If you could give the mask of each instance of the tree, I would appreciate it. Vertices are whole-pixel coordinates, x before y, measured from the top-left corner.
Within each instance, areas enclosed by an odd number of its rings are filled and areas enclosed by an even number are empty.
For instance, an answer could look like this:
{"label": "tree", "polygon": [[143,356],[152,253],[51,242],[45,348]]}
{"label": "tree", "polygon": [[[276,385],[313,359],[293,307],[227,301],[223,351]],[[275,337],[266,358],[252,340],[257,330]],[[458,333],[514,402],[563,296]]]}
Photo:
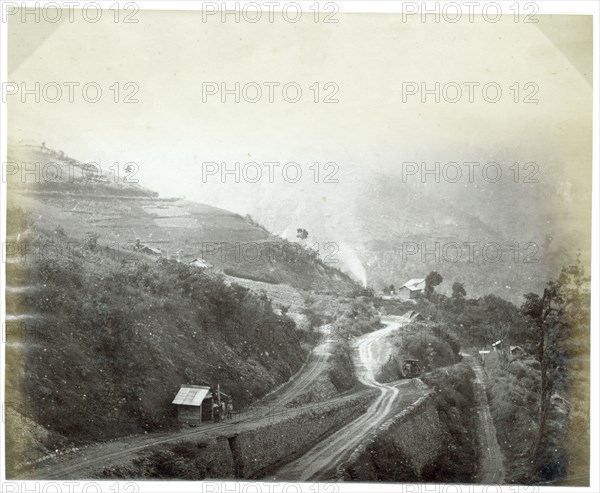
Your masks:
{"label": "tree", "polygon": [[433,294],[434,288],[443,282],[443,277],[439,273],[435,271],[431,271],[427,276],[425,280],[425,294],[428,298]]}
{"label": "tree", "polygon": [[534,293],[529,293],[524,295],[525,301],[521,306],[521,312],[528,317],[538,325],[540,325],[542,320],[543,307],[541,298],[538,294]]}
{"label": "tree", "polygon": [[[540,374],[539,429],[532,451],[533,460],[539,463],[546,430],[546,423],[552,395],[559,386],[565,386],[566,372],[569,363],[582,347],[589,347],[581,340],[589,336],[589,292],[586,286],[588,282],[578,254],[575,264],[564,268],[556,280],[548,282],[541,297],[533,292],[526,295],[520,311],[531,319],[538,331],[538,359],[540,363]],[[579,331],[582,337],[575,337]]]}
{"label": "tree", "polygon": [[67,238],[67,236],[66,232],[62,226],[60,225],[58,225],[54,231],[54,233],[58,239],[63,240]]}
{"label": "tree", "polygon": [[382,288],[382,292],[387,295],[396,293],[395,286],[392,284],[388,285],[386,285]]}
{"label": "tree", "polygon": [[306,229],[302,228],[298,228],[297,231],[297,238],[304,240],[308,237],[308,232]]}
{"label": "tree", "polygon": [[95,232],[87,232],[86,234],[85,243],[85,247],[90,251],[94,252],[97,250],[98,244],[98,239],[100,238],[100,234],[99,234]]}
{"label": "tree", "polygon": [[453,300],[460,301],[462,301],[466,296],[466,291],[463,284],[459,282],[454,282],[452,286],[452,296]]}

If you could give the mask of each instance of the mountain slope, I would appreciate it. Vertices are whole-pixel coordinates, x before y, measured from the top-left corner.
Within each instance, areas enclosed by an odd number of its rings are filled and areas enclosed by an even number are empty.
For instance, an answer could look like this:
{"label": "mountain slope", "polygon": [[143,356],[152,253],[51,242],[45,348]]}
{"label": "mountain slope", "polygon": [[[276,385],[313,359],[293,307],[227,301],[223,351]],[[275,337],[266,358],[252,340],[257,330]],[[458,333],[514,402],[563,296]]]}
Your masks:
{"label": "mountain slope", "polygon": [[[175,198],[159,198],[156,193],[130,182],[135,179],[129,171],[121,170],[118,178],[116,168],[103,171],[103,176],[98,176],[98,168],[72,159],[59,152],[35,146],[14,146],[9,149],[9,161],[18,164],[19,169],[8,176],[8,205],[31,212],[37,224],[50,232],[57,228],[68,236],[83,241],[88,232],[98,236],[98,243],[104,247],[119,251],[120,257],[134,259],[133,247],[137,238],[144,245],[161,250],[163,258],[179,258],[188,262],[195,258],[202,258],[215,268],[229,275],[278,284],[286,284],[302,289],[350,292],[356,285],[346,274],[321,262],[315,252],[275,236],[249,218],[210,206]],[[38,169],[38,176],[23,174],[27,166],[31,169]]]}
{"label": "mountain slope", "polygon": [[[7,251],[6,276],[7,282],[6,377],[8,470],[10,474],[55,449],[142,432],[178,428],[176,410],[171,402],[182,384],[217,385],[232,398],[236,409],[244,408],[288,380],[302,366],[310,345],[306,324],[299,329],[293,319],[277,311],[262,286],[286,283],[275,302],[289,307],[295,317],[305,306],[299,289],[351,292],[357,285],[347,275],[322,263],[313,253],[275,237],[253,221],[227,211],[179,199],[159,199],[156,194],[140,186],[104,178],[66,178],[82,171],[84,164],[42,147],[12,147],[9,161],[35,170],[36,163],[58,162],[63,170],[62,179],[25,181],[19,171],[10,174],[8,186]],[[133,249],[137,237],[143,245],[162,250],[161,258]],[[203,256],[213,267],[198,268],[187,261]],[[215,251],[215,246],[234,248],[225,255]],[[40,177],[51,169],[40,167]]]}
{"label": "mountain slope", "polygon": [[[340,257],[357,263],[377,290],[390,284],[401,285],[409,279],[425,277],[432,269],[440,272],[446,281],[437,289],[448,294],[454,281],[462,282],[471,297],[494,294],[520,303],[522,294],[540,289],[579,248],[589,259],[589,195],[568,193],[570,181],[542,169],[537,175],[545,179],[537,183],[515,183],[510,169],[504,171],[504,180],[491,184],[480,178],[472,183],[422,182],[420,175],[404,181],[399,173],[384,173],[372,168],[367,171],[347,170],[336,186],[320,184],[301,189],[289,186],[282,189],[270,188],[247,208],[262,224],[286,237],[292,237],[298,224],[309,230],[313,242],[334,241],[341,245]],[[292,214],[282,214],[274,204],[282,204]],[[354,271],[352,262],[344,262],[344,269]],[[573,183],[573,190],[585,190],[584,185]]]}

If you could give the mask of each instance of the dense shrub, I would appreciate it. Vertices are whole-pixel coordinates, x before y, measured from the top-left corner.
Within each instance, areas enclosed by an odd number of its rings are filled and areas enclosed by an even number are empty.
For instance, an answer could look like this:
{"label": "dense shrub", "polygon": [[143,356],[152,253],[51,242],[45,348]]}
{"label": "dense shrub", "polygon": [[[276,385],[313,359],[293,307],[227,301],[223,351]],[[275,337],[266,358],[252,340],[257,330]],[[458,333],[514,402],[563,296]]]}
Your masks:
{"label": "dense shrub", "polygon": [[352,388],[356,383],[356,378],[354,370],[354,367],[351,356],[351,350],[348,344],[344,342],[336,347],[329,359],[330,368],[329,371],[329,377],[332,383],[338,392],[343,392]]}
{"label": "dense shrub", "polygon": [[402,351],[406,358],[418,359],[420,365],[424,371],[429,371],[444,366],[452,365],[456,360],[454,351],[448,342],[433,335],[433,334],[419,330],[417,333],[407,334],[404,338]]}
{"label": "dense shrub", "polygon": [[359,336],[382,327],[380,318],[378,313],[367,299],[361,297],[352,301],[349,309],[338,318],[335,323],[337,333],[345,333],[354,336]]}

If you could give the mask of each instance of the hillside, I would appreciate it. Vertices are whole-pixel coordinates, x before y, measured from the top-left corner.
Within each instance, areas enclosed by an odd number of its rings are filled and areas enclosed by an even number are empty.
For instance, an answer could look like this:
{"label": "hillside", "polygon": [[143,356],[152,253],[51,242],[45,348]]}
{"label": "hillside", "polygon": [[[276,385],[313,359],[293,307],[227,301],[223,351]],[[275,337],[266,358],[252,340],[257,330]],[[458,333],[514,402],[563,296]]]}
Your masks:
{"label": "hillside", "polygon": [[[64,437],[63,442],[73,444],[177,426],[172,401],[181,384],[218,385],[233,397],[236,407],[242,407],[259,398],[291,377],[300,367],[306,356],[306,347],[301,345],[302,336],[292,320],[273,311],[270,300],[238,285],[226,285],[220,277],[209,275],[194,267],[172,261],[125,263],[106,258],[89,261],[90,257],[76,255],[72,258],[40,259],[9,263],[7,275],[10,290],[21,284],[31,287],[9,301],[10,316],[7,331],[6,395],[11,407],[28,419],[52,433],[52,443],[57,443],[56,436]],[[11,455],[13,463],[34,459],[37,451],[26,444],[18,446],[22,434],[8,437],[25,456]],[[31,247],[49,244],[52,239],[34,229],[26,240]]]}
{"label": "hillside", "polygon": [[[287,381],[302,365],[312,342],[307,332],[312,328],[301,313],[305,299],[299,290],[350,291],[357,285],[348,276],[321,263],[311,252],[296,248],[300,254],[293,258],[285,253],[291,244],[275,237],[246,217],[180,199],[163,199],[141,186],[103,179],[74,179],[24,183],[17,172],[9,177],[7,232],[9,244],[6,267],[7,295],[6,393],[8,405],[8,467],[11,472],[55,450],[131,434],[178,428],[176,412],[171,403],[181,384],[218,385],[232,397],[236,410],[247,406]],[[54,151],[24,146],[11,149],[10,160],[14,163],[59,162],[63,169],[80,170],[83,164]],[[200,268],[187,262],[216,245],[259,246],[270,255],[258,259],[241,256],[204,256],[212,267]],[[162,250],[161,256],[146,255],[132,249],[137,237],[141,243]],[[289,307],[290,317],[277,307]]]}
{"label": "hillside", "polygon": [[[177,258],[178,252],[183,262],[196,258],[204,259],[216,270],[231,276],[275,284],[288,284],[298,289],[350,292],[355,288],[355,282],[344,273],[321,262],[314,252],[275,236],[251,219],[224,210],[178,198],[159,198],[157,194],[134,183],[134,171],[104,169],[99,177],[99,168],[81,163],[59,151],[28,145],[9,147],[9,162],[17,163],[18,169],[8,176],[8,206],[21,208],[31,213],[39,227],[51,233],[57,228],[71,238],[81,241],[89,233],[98,236],[98,244],[110,250],[110,255],[114,256],[116,250],[121,258],[136,260],[133,247],[138,237],[142,244],[160,250],[164,258]],[[38,169],[38,175],[25,173],[25,169]]]}
{"label": "hillside", "polygon": [[[505,170],[505,179],[497,183],[478,182],[470,183],[421,182],[420,177],[403,181],[400,172],[384,172],[372,168],[367,175],[351,168],[340,172],[339,183],[307,186],[301,189],[290,185],[281,189],[271,188],[247,205],[247,210],[263,224],[283,237],[292,238],[298,225],[308,229],[312,243],[334,241],[341,245],[340,254],[343,268],[351,272],[364,272],[368,282],[377,291],[390,284],[401,285],[411,278],[423,278],[433,269],[452,282],[444,282],[439,289],[448,294],[453,281],[463,282],[468,293],[476,297],[492,294],[520,303],[525,292],[538,291],[581,248],[584,258],[590,259],[590,224],[586,206],[590,196],[582,178],[557,174],[545,169],[540,170],[540,183],[514,183],[510,170]],[[471,257],[468,243],[474,244]],[[293,212],[281,215],[281,210]]]}

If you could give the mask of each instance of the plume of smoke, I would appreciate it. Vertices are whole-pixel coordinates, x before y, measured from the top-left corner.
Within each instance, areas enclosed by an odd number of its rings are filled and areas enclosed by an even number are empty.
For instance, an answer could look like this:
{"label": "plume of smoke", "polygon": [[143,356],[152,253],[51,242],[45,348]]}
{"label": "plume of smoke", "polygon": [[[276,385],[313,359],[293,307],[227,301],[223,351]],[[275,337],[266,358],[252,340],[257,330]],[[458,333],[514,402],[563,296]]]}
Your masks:
{"label": "plume of smoke", "polygon": [[347,270],[365,287],[367,287],[367,274],[365,268],[353,249],[343,242],[339,242],[339,258],[342,265]]}
{"label": "plume of smoke", "polygon": [[[333,255],[339,263],[336,266],[340,267],[351,275],[366,288],[367,286],[367,275],[366,270],[352,247],[342,241],[337,241],[338,248],[337,252]],[[329,241],[319,241],[319,236],[312,235],[312,240],[305,243],[296,239],[296,225],[289,224],[279,233],[279,237],[300,243],[305,246],[309,246],[314,244],[319,245],[323,245],[329,243]],[[329,251],[326,253],[333,253]]]}

